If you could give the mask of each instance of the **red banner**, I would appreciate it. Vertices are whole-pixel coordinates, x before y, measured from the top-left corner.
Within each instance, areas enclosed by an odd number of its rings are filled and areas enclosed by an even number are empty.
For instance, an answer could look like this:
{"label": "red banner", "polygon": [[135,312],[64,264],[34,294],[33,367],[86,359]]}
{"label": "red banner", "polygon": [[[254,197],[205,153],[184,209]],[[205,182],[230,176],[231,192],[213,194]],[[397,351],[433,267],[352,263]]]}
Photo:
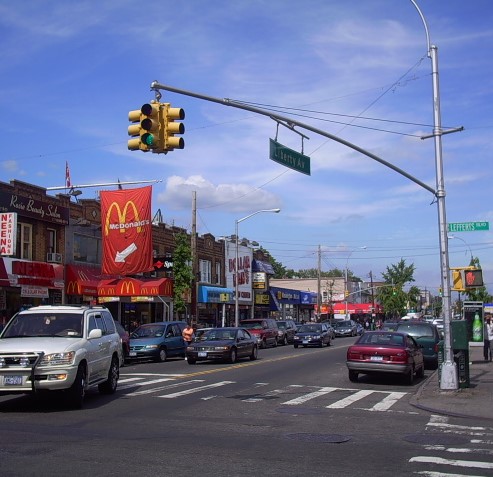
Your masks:
{"label": "red banner", "polygon": [[130,275],[154,270],[152,248],[151,200],[152,185],[137,189],[129,189],[113,191],[100,191],[103,247],[102,274]]}

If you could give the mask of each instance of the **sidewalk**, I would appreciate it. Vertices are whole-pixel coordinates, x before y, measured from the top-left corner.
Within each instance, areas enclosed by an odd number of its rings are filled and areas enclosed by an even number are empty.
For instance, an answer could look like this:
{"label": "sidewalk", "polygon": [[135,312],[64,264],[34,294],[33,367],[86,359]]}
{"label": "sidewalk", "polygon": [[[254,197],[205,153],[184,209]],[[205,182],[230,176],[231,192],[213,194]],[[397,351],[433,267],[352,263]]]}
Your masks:
{"label": "sidewalk", "polygon": [[466,417],[493,420],[493,362],[485,362],[483,358],[483,347],[481,343],[481,346],[469,346],[469,365],[470,387],[456,390],[440,390],[439,385],[438,371],[427,370],[427,374],[431,373],[411,400],[411,404],[418,408],[435,413],[461,417]]}

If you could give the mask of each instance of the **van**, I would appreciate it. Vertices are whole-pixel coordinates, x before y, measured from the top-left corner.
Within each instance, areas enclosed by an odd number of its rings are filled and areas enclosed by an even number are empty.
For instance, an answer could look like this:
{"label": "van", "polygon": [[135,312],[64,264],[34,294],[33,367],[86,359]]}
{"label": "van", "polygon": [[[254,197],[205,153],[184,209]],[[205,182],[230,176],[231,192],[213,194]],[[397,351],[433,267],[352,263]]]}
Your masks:
{"label": "van", "polygon": [[261,349],[270,346],[276,347],[278,344],[278,333],[279,331],[276,320],[268,318],[264,318],[262,319],[249,319],[241,321],[240,326],[248,330],[251,334],[257,338],[258,345]]}

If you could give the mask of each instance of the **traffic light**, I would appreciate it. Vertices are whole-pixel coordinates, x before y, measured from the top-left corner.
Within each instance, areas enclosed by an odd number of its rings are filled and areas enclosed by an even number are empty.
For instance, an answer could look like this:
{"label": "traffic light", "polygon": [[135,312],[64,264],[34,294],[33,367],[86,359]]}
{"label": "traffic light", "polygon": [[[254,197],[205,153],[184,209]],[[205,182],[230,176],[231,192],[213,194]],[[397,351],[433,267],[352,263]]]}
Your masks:
{"label": "traffic light", "polygon": [[181,108],[174,108],[168,103],[163,103],[162,114],[160,118],[161,128],[161,133],[164,133],[162,137],[163,144],[161,153],[162,152],[166,153],[175,149],[183,149],[185,145],[182,137],[174,136],[177,134],[184,134],[185,130],[185,124],[180,122],[175,122],[175,120],[183,120],[185,117],[185,111]]}
{"label": "traffic light", "polygon": [[349,297],[349,291],[347,290],[346,289],[344,295],[346,298]]}
{"label": "traffic light", "polygon": [[481,287],[483,286],[482,269],[470,269],[468,270],[464,270],[464,285],[466,289],[470,288]]}
{"label": "traffic light", "polygon": [[392,287],[392,295],[394,295],[395,297],[396,293],[396,287]]}
{"label": "traffic light", "polygon": [[128,118],[132,124],[128,127],[128,135],[136,138],[128,141],[128,150],[141,150],[145,152],[157,149],[163,149],[163,145],[161,141],[162,135],[160,135],[160,116],[161,104],[156,102],[144,104],[140,110],[129,111]]}
{"label": "traffic light", "polygon": [[452,290],[457,291],[464,291],[463,279],[461,270],[457,270],[453,269],[452,272],[452,281],[453,283]]}

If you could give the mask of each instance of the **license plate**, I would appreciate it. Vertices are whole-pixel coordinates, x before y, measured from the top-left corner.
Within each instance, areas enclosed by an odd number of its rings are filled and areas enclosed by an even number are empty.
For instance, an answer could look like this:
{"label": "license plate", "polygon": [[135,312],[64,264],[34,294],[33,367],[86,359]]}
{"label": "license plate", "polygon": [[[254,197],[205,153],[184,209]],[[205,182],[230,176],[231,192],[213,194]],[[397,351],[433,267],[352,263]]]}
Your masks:
{"label": "license plate", "polygon": [[137,356],[137,353],[134,351],[130,351],[129,354],[129,356],[133,357]]}
{"label": "license plate", "polygon": [[198,352],[198,357],[207,357],[207,352]]}
{"label": "license plate", "polygon": [[4,376],[4,385],[11,385],[15,386],[18,385],[22,385],[22,376],[14,375],[6,375],[8,376]]}
{"label": "license plate", "polygon": [[382,361],[383,359],[383,357],[381,356],[371,356],[370,359],[372,361]]}
{"label": "license plate", "polygon": [[309,340],[303,340],[302,343],[304,344],[308,344],[309,342]]}

